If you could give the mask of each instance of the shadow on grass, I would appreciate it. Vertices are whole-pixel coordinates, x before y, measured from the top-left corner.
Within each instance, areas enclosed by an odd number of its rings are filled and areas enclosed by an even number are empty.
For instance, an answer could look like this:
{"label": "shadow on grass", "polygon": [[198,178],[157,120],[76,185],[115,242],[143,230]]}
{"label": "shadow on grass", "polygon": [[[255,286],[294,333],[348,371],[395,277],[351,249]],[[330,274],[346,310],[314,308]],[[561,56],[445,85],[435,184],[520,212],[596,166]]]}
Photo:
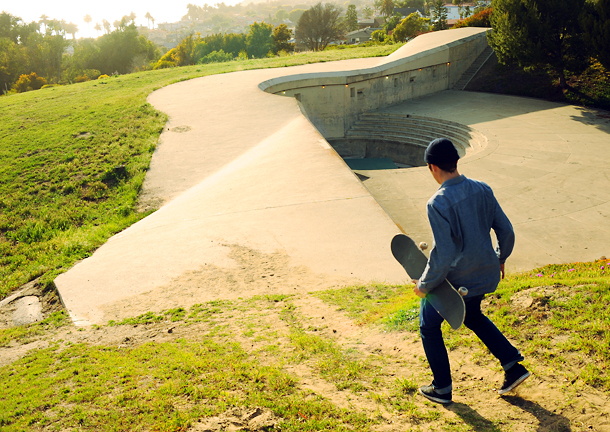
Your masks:
{"label": "shadow on grass", "polygon": [[537,431],[540,432],[571,432],[570,421],[566,417],[556,414],[544,408],[535,402],[524,399],[518,396],[503,396],[502,399],[514,406],[532,415],[538,420],[539,424]]}

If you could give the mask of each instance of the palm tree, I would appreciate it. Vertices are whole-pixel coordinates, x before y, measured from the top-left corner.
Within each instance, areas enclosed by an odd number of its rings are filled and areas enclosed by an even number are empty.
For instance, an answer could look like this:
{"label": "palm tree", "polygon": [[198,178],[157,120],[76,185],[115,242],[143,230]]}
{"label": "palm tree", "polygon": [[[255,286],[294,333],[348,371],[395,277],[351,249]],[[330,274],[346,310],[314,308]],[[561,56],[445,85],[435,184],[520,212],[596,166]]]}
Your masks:
{"label": "palm tree", "polygon": [[92,21],[92,19],[90,15],[86,14],[83,19],[84,22],[89,25]]}
{"label": "palm tree", "polygon": [[45,32],[46,34],[47,24],[49,21],[48,16],[44,15],[41,15],[40,18],[39,24],[41,24],[42,23],[45,27]]}
{"label": "palm tree", "polygon": [[152,22],[153,28],[154,29],[155,20],[154,17],[150,16],[152,17],[150,18]]}
{"label": "palm tree", "polygon": [[98,23],[96,23],[94,27],[94,29],[98,32],[98,36],[99,36],[99,32],[100,32],[102,28],[100,24]]}
{"label": "palm tree", "polygon": [[111,26],[109,22],[105,19],[103,19],[102,24],[103,28],[105,29],[106,33],[110,33],[110,30]]}
{"label": "palm tree", "polygon": [[74,41],[76,38],[75,36],[78,31],[78,26],[75,24],[71,22],[69,23],[64,25],[66,32],[67,33],[72,35]]}
{"label": "palm tree", "polygon": [[145,15],[146,20],[147,18],[148,23],[148,27],[150,27],[150,21],[152,18],[151,14],[148,11]]}

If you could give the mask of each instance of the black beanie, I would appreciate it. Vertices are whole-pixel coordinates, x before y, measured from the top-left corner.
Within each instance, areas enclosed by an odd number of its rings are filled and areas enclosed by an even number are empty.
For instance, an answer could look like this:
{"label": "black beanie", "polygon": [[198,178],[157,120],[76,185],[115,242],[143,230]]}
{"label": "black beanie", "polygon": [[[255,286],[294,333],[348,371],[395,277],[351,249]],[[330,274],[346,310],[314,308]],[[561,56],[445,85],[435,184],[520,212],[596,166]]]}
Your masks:
{"label": "black beanie", "polygon": [[439,165],[456,162],[460,157],[453,143],[448,138],[438,138],[430,142],[425,152],[424,157],[425,162],[430,164]]}

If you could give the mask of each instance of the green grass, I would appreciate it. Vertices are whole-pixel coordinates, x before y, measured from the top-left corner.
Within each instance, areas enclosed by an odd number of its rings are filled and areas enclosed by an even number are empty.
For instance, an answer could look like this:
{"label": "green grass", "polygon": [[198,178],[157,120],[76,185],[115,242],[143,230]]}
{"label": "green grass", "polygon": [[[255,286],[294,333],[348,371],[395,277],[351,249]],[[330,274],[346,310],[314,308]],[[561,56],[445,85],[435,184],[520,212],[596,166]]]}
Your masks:
{"label": "green grass", "polygon": [[[509,275],[500,284],[496,292],[487,296],[485,311],[493,322],[509,337],[514,340],[521,351],[530,362],[553,368],[569,382],[579,381],[604,391],[610,391],[610,315],[607,311],[610,304],[610,260],[600,260],[593,262],[550,265],[519,274]],[[336,305],[362,324],[376,324],[390,330],[418,331],[418,320],[417,299],[409,286],[372,285],[347,287],[339,290],[320,292],[315,295],[326,301]],[[474,356],[479,356],[487,350],[470,331],[463,327],[458,331],[452,331],[445,322],[443,326],[446,344],[451,350],[460,347],[476,348]],[[525,291],[525,298],[532,298],[527,307],[520,309],[514,303],[516,296]]]}
{"label": "green grass", "polygon": [[136,201],[158,139],[167,118],[147,103],[146,98],[152,91],[176,82],[202,76],[252,69],[280,67],[345,59],[388,55],[401,45],[384,46],[301,54],[286,57],[241,61],[136,73],[112,78],[0,97],[0,241],[0,299],[5,297],[10,291],[40,276],[44,285],[79,260],[88,256],[111,236],[146,216],[135,211]]}
{"label": "green grass", "polygon": [[256,406],[269,408],[285,420],[281,430],[347,430],[341,423],[345,421],[361,430],[368,430],[369,419],[363,414],[339,409],[328,402],[298,389],[295,380],[275,365],[261,364],[236,343],[205,340],[195,341],[182,340],[170,343],[148,343],[132,349],[118,349],[109,347],[93,347],[81,344],[59,349],[58,345],[36,352],[8,367],[0,369],[0,391],[3,395],[3,403],[0,409],[0,425],[5,432],[44,427],[54,430],[76,429],[101,431],[122,430],[152,430],[175,431],[185,430],[196,419],[220,414],[233,406]]}
{"label": "green grass", "polygon": [[324,301],[339,306],[339,310],[343,310],[359,324],[382,323],[388,330],[401,330],[412,331],[417,329],[417,320],[419,312],[419,299],[412,291],[412,285],[394,285],[372,284],[367,286],[361,285],[312,293]]}

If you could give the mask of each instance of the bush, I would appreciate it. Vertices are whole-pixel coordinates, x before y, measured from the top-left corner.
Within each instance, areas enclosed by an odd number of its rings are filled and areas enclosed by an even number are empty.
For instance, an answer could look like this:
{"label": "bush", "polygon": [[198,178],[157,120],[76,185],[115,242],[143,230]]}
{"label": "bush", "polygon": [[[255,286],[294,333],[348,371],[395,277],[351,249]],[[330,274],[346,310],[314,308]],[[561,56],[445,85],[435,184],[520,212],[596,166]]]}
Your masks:
{"label": "bush", "polygon": [[207,55],[198,60],[198,64],[217,63],[221,62],[225,62],[233,60],[233,55],[230,53],[225,53],[222,49],[218,51],[213,51]]}
{"label": "bush", "polygon": [[98,78],[98,80],[108,78],[110,77],[106,74],[104,74],[99,76],[98,76],[97,80]]}
{"label": "bush", "polygon": [[13,89],[19,93],[28,91],[33,90],[38,90],[48,83],[45,78],[37,76],[36,72],[32,72],[30,75],[22,74],[17,81],[13,86]]}
{"label": "bush", "polygon": [[75,79],[75,82],[78,83],[85,82],[90,80],[89,77],[85,74],[81,76],[77,76]]}
{"label": "bush", "polygon": [[465,19],[459,21],[451,28],[474,27],[491,27],[490,19],[493,9],[489,8],[481,11]]}
{"label": "bush", "polygon": [[165,60],[161,60],[157,62],[157,63],[153,68],[153,70],[163,69],[167,68],[176,67],[176,65],[174,62]]}
{"label": "bush", "polygon": [[371,36],[371,40],[375,42],[376,43],[383,43],[388,39],[388,35],[385,31],[380,29],[381,30],[376,30],[372,32]]}

